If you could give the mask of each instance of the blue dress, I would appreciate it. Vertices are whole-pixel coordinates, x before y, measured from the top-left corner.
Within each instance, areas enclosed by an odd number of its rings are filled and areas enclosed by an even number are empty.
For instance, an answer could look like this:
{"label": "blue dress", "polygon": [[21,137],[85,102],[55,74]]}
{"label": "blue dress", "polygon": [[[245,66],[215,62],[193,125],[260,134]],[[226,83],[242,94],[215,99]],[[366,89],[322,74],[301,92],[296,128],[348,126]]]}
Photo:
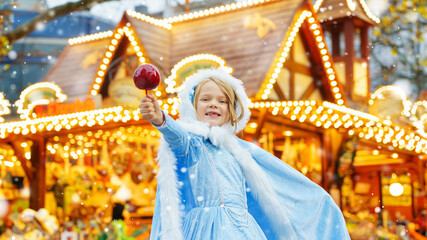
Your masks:
{"label": "blue dress", "polygon": [[[176,160],[173,170],[179,192],[179,203],[176,207],[180,213],[179,217],[182,221],[178,225],[182,234],[182,239],[190,240],[209,239],[242,239],[304,239],[311,240],[315,239],[342,240],[350,239],[341,211],[327,192],[300,173],[273,155],[255,145],[230,135],[226,137],[237,138],[234,142],[237,146],[220,147],[212,143],[209,137],[197,135],[175,121],[167,114],[165,124],[157,128],[163,135],[169,150]],[[265,205],[260,200],[261,196],[250,188],[241,166],[237,160],[235,151],[231,154],[233,148],[238,149],[242,152],[246,151],[254,160],[266,177],[273,194],[279,203],[280,212],[284,213],[285,222],[278,222],[265,212]],[[162,223],[165,218],[174,219],[169,210],[175,208],[163,201],[169,197],[161,199],[160,176],[159,181],[150,239],[175,239],[173,234],[163,238]],[[169,183],[169,176],[162,179],[163,185]],[[277,224],[285,227],[277,229]],[[174,224],[175,220],[168,223]]]}
{"label": "blue dress", "polygon": [[247,190],[243,173],[239,164],[233,156],[225,149],[214,146],[209,140],[188,132],[181,127],[173,120],[168,117],[167,127],[160,127],[159,129],[177,157],[177,170],[179,173],[178,184],[182,187],[181,204],[181,208],[183,215],[182,229],[184,238],[189,240],[210,239],[266,239],[265,235],[257,223],[248,210],[246,195]]}
{"label": "blue dress", "polygon": [[[157,128],[163,135],[158,152],[159,166],[157,191],[150,240],[192,240],[246,239],[299,240],[345,240],[350,239],[342,213],[331,197],[326,191],[306,177],[273,155],[259,147],[236,137],[234,132],[242,131],[250,119],[249,102],[242,83],[221,68],[200,70],[186,79],[183,90],[178,93],[180,121],[175,121],[166,114],[166,122]],[[241,100],[235,103],[236,116],[242,115],[242,119],[233,126],[229,122],[221,126],[210,126],[206,123],[199,121],[193,104],[196,86],[205,80],[212,78],[220,79],[230,85]]]}

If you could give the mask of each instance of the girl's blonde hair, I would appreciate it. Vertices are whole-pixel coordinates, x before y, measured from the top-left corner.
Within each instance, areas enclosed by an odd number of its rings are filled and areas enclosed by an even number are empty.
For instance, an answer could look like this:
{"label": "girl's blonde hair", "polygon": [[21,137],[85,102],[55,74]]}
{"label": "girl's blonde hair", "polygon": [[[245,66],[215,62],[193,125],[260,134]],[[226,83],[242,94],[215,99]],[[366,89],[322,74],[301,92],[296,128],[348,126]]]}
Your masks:
{"label": "girl's blonde hair", "polygon": [[[196,86],[194,95],[193,100],[193,105],[197,112],[197,100],[199,96],[201,87],[206,83],[209,81],[212,81],[218,85],[221,90],[225,93],[228,99],[228,108],[230,115],[230,122],[232,126],[237,126],[237,124],[243,117],[244,110],[243,106],[242,101],[231,84],[226,81],[223,80],[215,77],[210,77],[202,81]],[[237,102],[240,108],[240,114],[241,115],[237,116],[236,110],[236,106]]]}

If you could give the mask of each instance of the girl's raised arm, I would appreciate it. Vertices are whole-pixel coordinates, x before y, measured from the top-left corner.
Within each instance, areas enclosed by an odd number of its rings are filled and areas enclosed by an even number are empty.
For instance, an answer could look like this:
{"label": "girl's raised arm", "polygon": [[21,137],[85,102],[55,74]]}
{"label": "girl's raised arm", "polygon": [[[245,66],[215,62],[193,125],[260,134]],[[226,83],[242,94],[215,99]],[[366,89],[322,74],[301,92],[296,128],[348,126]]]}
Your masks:
{"label": "girl's raised arm", "polygon": [[174,152],[178,155],[184,155],[188,152],[189,142],[188,132],[171,118],[169,115],[163,113],[161,109],[159,104],[153,94],[150,94],[142,98],[139,108],[141,114],[144,119],[148,121],[158,129],[162,133],[164,138],[169,144]]}
{"label": "girl's raised arm", "polygon": [[153,94],[146,95],[148,96],[143,97],[139,106],[139,109],[141,114],[144,119],[150,122],[154,125],[160,126],[163,122],[164,118],[160,106],[157,101]]}

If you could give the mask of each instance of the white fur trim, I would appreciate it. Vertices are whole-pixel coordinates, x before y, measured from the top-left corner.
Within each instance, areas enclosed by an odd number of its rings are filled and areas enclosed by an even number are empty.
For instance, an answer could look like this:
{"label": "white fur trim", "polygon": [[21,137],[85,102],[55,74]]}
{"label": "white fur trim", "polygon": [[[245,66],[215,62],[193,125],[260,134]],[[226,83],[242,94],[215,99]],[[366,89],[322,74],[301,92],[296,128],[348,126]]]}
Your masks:
{"label": "white fur trim", "polygon": [[[206,69],[200,70],[191,76],[187,78],[184,84],[184,90],[178,94],[181,101],[181,103],[178,109],[180,114],[180,119],[184,120],[185,122],[190,123],[198,122],[196,112],[192,101],[191,96],[194,96],[194,90],[197,85],[202,81],[211,77],[215,77],[226,81],[232,85],[242,102],[243,112],[243,117],[237,124],[236,128],[236,132],[243,130],[250,118],[250,111],[248,107],[249,101],[244,89],[243,85],[241,81],[235,78],[219,68],[215,69]],[[241,112],[240,107],[236,105],[236,114],[239,116]],[[234,129],[230,128],[230,130],[234,131]]]}
{"label": "white fur trim", "polygon": [[157,175],[160,191],[159,195],[161,208],[160,210],[161,222],[161,228],[160,239],[163,240],[171,240],[169,239],[183,240],[183,236],[181,228],[182,222],[181,212],[179,208],[180,200],[178,182],[176,172],[176,163],[177,159],[171,150],[167,142],[162,137],[159,148],[159,170]]}

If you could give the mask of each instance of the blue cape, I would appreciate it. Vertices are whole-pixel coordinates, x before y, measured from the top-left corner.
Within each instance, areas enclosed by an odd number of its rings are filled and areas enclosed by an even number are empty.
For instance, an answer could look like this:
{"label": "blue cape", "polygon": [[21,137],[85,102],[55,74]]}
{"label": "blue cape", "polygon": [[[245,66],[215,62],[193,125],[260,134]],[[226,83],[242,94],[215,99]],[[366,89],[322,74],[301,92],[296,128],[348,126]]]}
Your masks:
{"label": "blue cape", "polygon": [[[265,173],[268,179],[296,234],[299,239],[305,239],[309,240],[318,239],[334,239],[341,240],[350,239],[342,213],[329,194],[322,188],[300,173],[273,155],[261,148],[249,142],[239,139],[239,143],[244,149],[248,150],[252,157]],[[272,223],[268,216],[265,215],[260,204],[250,191],[247,194],[248,208],[250,213],[255,219],[268,239],[278,239],[276,232],[272,227]],[[155,209],[154,213],[150,239],[160,239],[161,221],[160,210],[162,206],[159,198],[156,198]],[[182,172],[176,171],[178,179],[182,178]]]}

